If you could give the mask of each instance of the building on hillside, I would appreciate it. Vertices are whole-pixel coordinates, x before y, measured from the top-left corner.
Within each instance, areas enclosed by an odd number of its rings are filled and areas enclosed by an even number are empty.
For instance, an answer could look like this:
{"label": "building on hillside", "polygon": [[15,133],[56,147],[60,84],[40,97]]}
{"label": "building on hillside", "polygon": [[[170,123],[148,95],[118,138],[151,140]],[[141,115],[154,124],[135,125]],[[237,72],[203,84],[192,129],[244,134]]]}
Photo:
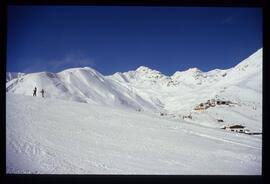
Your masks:
{"label": "building on hillside", "polygon": [[245,130],[245,126],[239,125],[230,125],[232,126],[226,125],[228,126],[225,126],[221,129],[224,129],[230,131],[242,133],[247,133],[250,131],[246,129]]}

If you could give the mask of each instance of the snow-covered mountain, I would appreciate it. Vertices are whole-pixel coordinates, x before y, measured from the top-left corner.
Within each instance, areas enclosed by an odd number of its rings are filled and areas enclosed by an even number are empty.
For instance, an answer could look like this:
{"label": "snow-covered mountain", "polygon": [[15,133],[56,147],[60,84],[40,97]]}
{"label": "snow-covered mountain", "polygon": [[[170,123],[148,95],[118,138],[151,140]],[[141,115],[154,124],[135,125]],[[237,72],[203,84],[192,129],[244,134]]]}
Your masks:
{"label": "snow-covered mountain", "polygon": [[[171,76],[167,76],[158,71],[142,66],[132,71],[105,76],[90,67],[68,69],[58,73],[43,72],[24,74],[8,74],[6,86],[7,96],[6,109],[6,136],[7,173],[82,174],[105,174],[212,174],[261,175],[262,127],[262,48],[234,67],[229,69],[220,69],[204,72],[196,68],[192,68],[186,71],[177,71]],[[37,97],[31,97],[35,85],[38,90]],[[45,89],[45,97],[43,100],[39,92],[42,88]],[[241,135],[235,131],[242,131]],[[230,127],[238,127],[236,130]]]}
{"label": "snow-covered mountain", "polygon": [[160,72],[149,68],[144,66],[140,66],[140,67],[135,70],[136,71],[131,71],[123,73],[119,73],[119,72],[111,76],[109,76],[109,78],[117,80],[120,82],[124,83],[126,82],[131,83],[134,85],[162,85],[166,84],[171,80],[170,77],[166,76]]}
{"label": "snow-covered mountain", "polygon": [[[32,95],[32,89],[36,86],[38,90],[45,89],[45,96],[48,98],[54,98],[116,107],[130,108],[136,110],[143,110],[157,113],[162,112],[176,116],[182,116],[187,114],[191,114],[195,117],[203,114],[198,115],[198,111],[193,110],[198,104],[203,103],[209,100],[227,100],[233,102],[237,107],[226,108],[222,111],[230,110],[239,111],[243,112],[250,111],[248,120],[243,120],[239,122],[238,118],[232,118],[230,121],[249,124],[251,119],[261,122],[262,104],[262,49],[259,50],[243,61],[234,67],[229,69],[216,69],[205,73],[197,68],[192,68],[185,71],[177,71],[171,76],[167,76],[158,71],[142,66],[135,70],[122,73],[118,72],[109,76],[104,76],[97,71],[89,67],[68,69],[58,73],[41,72],[39,73],[31,73],[23,75],[19,75],[6,83],[6,92],[27,95]],[[221,115],[208,114],[208,121],[215,121],[216,117]],[[216,107],[208,109],[204,114],[221,108],[221,105]]]}
{"label": "snow-covered mountain", "polygon": [[38,90],[45,89],[46,97],[51,98],[56,98],[75,101],[96,104],[101,104],[105,105],[114,106],[126,107],[136,109],[142,108],[155,109],[155,104],[149,102],[142,98],[125,86],[113,81],[107,79],[101,74],[95,70],[88,67],[82,68],[74,68],[70,69],[57,73],[42,72],[36,73],[31,73],[7,82],[6,87],[7,92],[28,95],[32,95],[32,89],[36,86]]}

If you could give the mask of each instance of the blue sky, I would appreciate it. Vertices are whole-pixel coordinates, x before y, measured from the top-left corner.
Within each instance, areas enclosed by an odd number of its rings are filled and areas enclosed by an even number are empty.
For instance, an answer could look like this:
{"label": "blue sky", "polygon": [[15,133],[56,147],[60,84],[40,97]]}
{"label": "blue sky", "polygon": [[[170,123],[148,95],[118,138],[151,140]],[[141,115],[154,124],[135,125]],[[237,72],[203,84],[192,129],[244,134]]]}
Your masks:
{"label": "blue sky", "polygon": [[7,67],[7,72],[37,72],[41,71],[58,72],[68,68],[90,66],[105,75],[133,70],[142,65],[158,70],[167,75],[171,75],[176,71],[181,71],[192,67],[196,67],[204,71],[208,71],[217,68],[226,69],[234,66],[257,50],[262,47],[262,10],[258,8],[240,8],[232,7],[228,8],[186,7],[125,7],[109,6],[105,7],[85,6],[8,6]]}

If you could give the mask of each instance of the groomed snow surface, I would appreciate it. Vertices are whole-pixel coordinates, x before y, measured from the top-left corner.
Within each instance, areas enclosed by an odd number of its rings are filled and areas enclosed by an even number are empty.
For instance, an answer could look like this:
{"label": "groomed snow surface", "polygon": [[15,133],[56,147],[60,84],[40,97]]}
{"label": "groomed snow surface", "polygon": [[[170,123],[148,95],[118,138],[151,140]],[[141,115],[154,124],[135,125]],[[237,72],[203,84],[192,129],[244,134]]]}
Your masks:
{"label": "groomed snow surface", "polygon": [[[262,49],[260,49],[234,67],[224,70],[216,69],[205,73],[195,67],[185,71],[176,71],[174,75],[167,76],[158,71],[142,66],[135,70],[122,73],[118,72],[110,76],[105,76],[90,67],[68,69],[58,73],[41,72],[37,73],[7,73],[6,92],[6,173],[76,174],[184,174],[199,175],[203,174],[220,175],[261,175],[262,146]],[[222,126],[242,125],[252,133],[260,133],[255,135],[233,132],[221,128]],[[200,103],[205,103],[209,100],[220,100],[229,104],[215,105],[203,110],[196,109]],[[37,86],[37,97],[32,97],[32,91]],[[41,97],[40,90],[45,88],[45,98]]]}

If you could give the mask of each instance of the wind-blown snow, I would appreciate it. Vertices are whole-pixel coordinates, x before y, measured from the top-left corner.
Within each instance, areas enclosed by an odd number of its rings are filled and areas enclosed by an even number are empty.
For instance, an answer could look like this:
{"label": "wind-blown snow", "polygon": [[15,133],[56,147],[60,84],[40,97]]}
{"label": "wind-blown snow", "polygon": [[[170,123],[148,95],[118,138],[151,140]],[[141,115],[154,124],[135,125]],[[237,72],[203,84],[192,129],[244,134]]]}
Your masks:
{"label": "wind-blown snow", "polygon": [[[251,132],[262,133],[262,48],[231,69],[220,69],[204,72],[195,67],[185,71],[177,71],[171,76],[167,76],[158,71],[142,66],[132,71],[105,76],[90,67],[68,69],[58,73],[42,72],[25,74],[7,73],[6,89],[7,93],[7,173],[91,173],[186,174],[261,174],[261,135],[251,135],[236,133],[221,129],[224,125],[243,125]],[[193,110],[198,105],[212,99],[217,100],[231,101],[230,105],[217,105],[202,111]],[[33,90],[36,85],[38,92],[37,97],[32,97]],[[45,89],[45,98],[41,98],[40,92],[41,88]],[[183,119],[189,115],[193,118]]]}

